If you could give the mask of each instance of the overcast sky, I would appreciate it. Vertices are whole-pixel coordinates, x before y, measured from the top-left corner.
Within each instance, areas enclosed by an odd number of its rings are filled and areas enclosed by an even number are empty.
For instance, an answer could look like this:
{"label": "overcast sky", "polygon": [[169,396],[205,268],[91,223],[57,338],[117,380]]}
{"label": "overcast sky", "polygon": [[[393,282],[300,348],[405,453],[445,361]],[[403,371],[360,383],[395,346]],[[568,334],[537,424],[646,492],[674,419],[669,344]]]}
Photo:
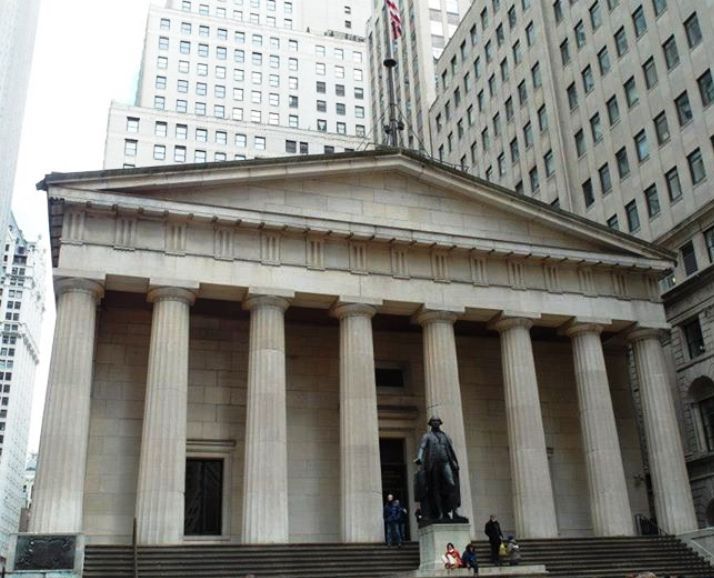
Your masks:
{"label": "overcast sky", "polygon": [[[101,169],[108,111],[111,100],[133,103],[140,62],[146,18],[150,4],[160,4],[161,0],[42,0],[14,192],[13,210],[25,235],[31,239],[41,236],[45,245],[47,241],[47,213],[44,193],[35,191],[35,185],[48,172]],[[52,297],[48,288],[48,310],[41,346],[42,359],[38,373],[33,406],[33,417],[30,435],[30,451],[37,449],[51,343],[54,308]]]}

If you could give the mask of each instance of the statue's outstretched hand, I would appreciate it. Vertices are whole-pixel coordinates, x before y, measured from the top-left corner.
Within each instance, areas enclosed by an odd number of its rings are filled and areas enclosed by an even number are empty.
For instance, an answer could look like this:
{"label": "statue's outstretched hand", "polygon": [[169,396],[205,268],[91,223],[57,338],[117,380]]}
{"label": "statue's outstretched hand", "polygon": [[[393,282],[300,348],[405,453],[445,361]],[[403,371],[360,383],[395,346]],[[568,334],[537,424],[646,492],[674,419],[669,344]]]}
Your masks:
{"label": "statue's outstretched hand", "polygon": [[422,465],[422,460],[418,458],[414,460],[414,463],[417,465]]}

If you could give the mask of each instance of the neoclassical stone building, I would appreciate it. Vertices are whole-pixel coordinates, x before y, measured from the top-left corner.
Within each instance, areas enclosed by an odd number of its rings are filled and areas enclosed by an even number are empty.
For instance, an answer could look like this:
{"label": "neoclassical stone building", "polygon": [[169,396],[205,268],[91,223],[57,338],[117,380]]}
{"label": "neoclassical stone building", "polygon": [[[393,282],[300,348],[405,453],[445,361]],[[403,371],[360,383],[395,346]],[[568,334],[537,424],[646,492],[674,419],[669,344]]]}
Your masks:
{"label": "neoclassical stone building", "polygon": [[40,184],[49,194],[58,315],[33,506],[31,532],[83,533],[92,543],[127,543],[136,517],[140,544],[162,544],[209,540],[255,543],[380,541],[382,493],[395,492],[415,508],[410,491],[415,446],[430,414],[439,414],[460,455],[464,513],[481,525],[491,511],[522,537],[632,535],[634,514],[650,515],[639,436],[629,386],[627,350],[634,350],[657,518],[663,529],[676,534],[697,527],[668,372],[659,335],[667,325],[656,282],[673,264],[673,255],[662,249],[406,152],[387,150],[294,158],[50,175]]}

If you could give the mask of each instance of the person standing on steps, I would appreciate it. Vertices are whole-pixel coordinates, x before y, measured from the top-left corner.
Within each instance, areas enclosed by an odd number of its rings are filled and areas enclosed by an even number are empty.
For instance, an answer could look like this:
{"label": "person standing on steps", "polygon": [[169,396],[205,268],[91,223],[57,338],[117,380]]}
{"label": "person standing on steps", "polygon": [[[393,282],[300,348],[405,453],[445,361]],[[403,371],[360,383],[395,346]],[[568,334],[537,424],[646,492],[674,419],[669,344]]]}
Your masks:
{"label": "person standing on steps", "polygon": [[399,500],[394,499],[388,507],[388,511],[386,520],[387,524],[387,545],[392,546],[395,542],[400,549],[402,545],[402,540],[399,527],[403,513]]}
{"label": "person standing on steps", "polygon": [[388,493],[385,504],[383,508],[383,515],[384,529],[385,543],[389,545],[389,540],[387,518],[389,513],[389,509],[394,499],[394,495]]}
{"label": "person standing on steps", "polygon": [[488,522],[486,523],[484,531],[488,537],[490,546],[490,550],[491,562],[497,566],[501,566],[501,561],[499,555],[499,549],[503,539],[503,535],[499,523],[494,514],[491,514]]}

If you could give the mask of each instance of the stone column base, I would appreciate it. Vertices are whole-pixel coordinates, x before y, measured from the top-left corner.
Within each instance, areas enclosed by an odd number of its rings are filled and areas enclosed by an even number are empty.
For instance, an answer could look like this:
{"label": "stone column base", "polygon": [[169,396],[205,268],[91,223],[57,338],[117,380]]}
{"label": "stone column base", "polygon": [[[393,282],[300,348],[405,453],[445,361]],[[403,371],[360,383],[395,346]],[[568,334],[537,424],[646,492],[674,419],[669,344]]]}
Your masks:
{"label": "stone column base", "polygon": [[[446,551],[447,544],[451,542],[460,553],[471,540],[471,525],[467,523],[438,523],[426,526],[418,530],[420,549],[420,563],[419,572],[431,572],[431,574],[423,574],[423,576],[435,576],[434,571],[446,571],[441,557]],[[460,570],[451,570],[449,574],[443,574],[450,576],[459,576]]]}

